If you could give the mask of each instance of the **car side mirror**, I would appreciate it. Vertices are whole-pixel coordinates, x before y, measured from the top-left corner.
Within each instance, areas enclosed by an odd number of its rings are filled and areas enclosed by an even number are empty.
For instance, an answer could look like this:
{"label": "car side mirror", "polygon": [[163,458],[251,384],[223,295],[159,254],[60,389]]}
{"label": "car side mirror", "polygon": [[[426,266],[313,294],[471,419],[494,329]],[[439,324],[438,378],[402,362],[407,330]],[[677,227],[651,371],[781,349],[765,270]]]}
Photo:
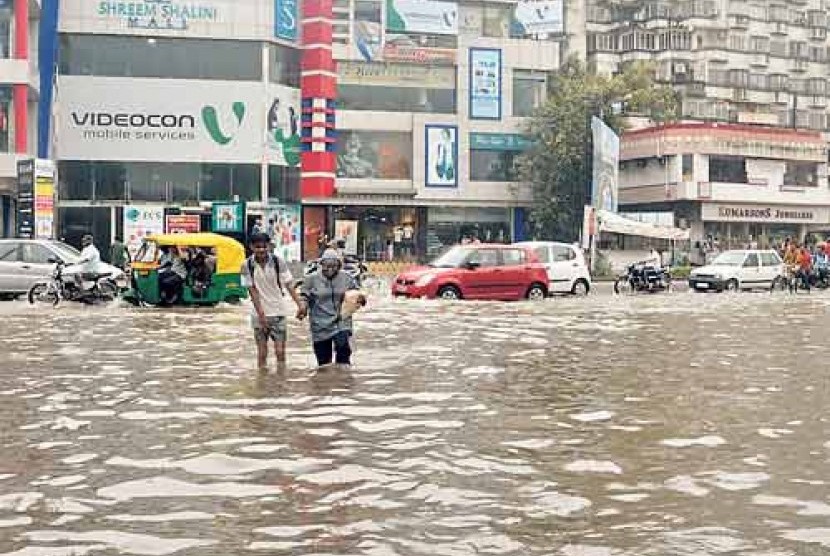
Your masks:
{"label": "car side mirror", "polygon": [[481,263],[473,261],[469,261],[465,264],[465,268],[469,270],[474,270],[480,267]]}

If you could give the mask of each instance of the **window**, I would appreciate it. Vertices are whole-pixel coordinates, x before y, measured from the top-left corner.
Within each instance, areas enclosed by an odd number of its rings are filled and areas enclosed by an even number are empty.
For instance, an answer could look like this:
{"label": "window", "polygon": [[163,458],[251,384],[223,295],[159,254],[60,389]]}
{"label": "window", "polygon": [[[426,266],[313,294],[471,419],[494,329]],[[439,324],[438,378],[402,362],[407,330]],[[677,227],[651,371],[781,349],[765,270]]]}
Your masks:
{"label": "window", "polygon": [[745,159],[741,157],[718,157],[712,156],[709,160],[709,181],[723,183],[747,183],[747,179]]}
{"label": "window", "polygon": [[749,74],[748,70],[729,70],[728,74],[729,78],[729,82],[730,86],[742,88],[746,88],[749,83]]}
{"label": "window", "polygon": [[817,164],[809,162],[801,162],[787,161],[784,178],[784,185],[791,186],[813,186],[817,185]]}
{"label": "window", "polygon": [[12,152],[12,147],[13,139],[11,129],[13,115],[12,102],[12,90],[10,86],[0,86],[0,153],[7,153]]}
{"label": "window", "polygon": [[17,243],[12,243],[4,242],[0,244],[0,262],[14,262],[18,260],[18,253],[20,245]]}
{"label": "window", "polygon": [[66,75],[87,75],[110,76],[257,81],[262,78],[262,45],[257,42],[159,37],[142,37],[91,35],[62,35],[60,51],[60,72]]}
{"label": "window", "polygon": [[25,263],[34,264],[49,264],[49,259],[54,257],[54,254],[40,244],[32,243],[26,243],[21,245],[21,255],[20,260]]}
{"label": "window", "polygon": [[747,256],[743,264],[744,268],[745,267],[751,268],[759,266],[759,259],[757,254],[752,253]]}
{"label": "window", "polygon": [[513,6],[508,4],[498,4],[488,3],[484,5],[483,14],[483,36],[493,38],[504,38],[508,37],[512,10]]}
{"label": "window", "polygon": [[456,110],[455,96],[455,89],[424,89],[405,87],[392,87],[338,84],[338,108],[345,110],[357,110],[403,112],[454,114]]}
{"label": "window", "polygon": [[547,264],[551,262],[550,254],[549,249],[545,246],[539,247],[534,248],[534,253],[538,258],[540,263]]}
{"label": "window", "polygon": [[503,266],[518,266],[524,264],[525,260],[525,252],[520,249],[506,249],[502,251]]}
{"label": "window", "polygon": [[269,168],[268,198],[283,204],[300,202],[300,169],[296,167],[278,166],[271,165]]}
{"label": "window", "polygon": [[781,261],[777,254],[770,252],[765,252],[760,254],[761,258],[761,265],[767,267],[781,265]]}
{"label": "window", "polygon": [[273,44],[269,46],[269,79],[271,83],[282,84],[298,88],[300,87],[300,50]]}
{"label": "window", "polygon": [[519,181],[517,163],[520,153],[516,152],[502,151],[480,150],[475,149],[470,151],[470,181],[496,182],[512,182]]}
{"label": "window", "polygon": [[493,249],[475,249],[470,255],[468,262],[478,264],[482,267],[494,267],[499,266],[499,252]]}
{"label": "window", "polygon": [[513,70],[513,116],[530,116],[538,108],[543,105],[546,98],[547,88],[547,77],[545,73],[527,70]]}
{"label": "window", "polygon": [[786,90],[788,80],[786,75],[780,74],[773,74],[769,76],[770,85],[770,89],[774,91],[782,91]]}
{"label": "window", "polygon": [[682,157],[682,179],[685,183],[693,180],[694,166],[694,160],[693,155],[687,155],[685,153]]}
{"label": "window", "polygon": [[565,262],[576,259],[576,255],[573,250],[565,246],[557,245],[552,247],[553,255],[553,262]]}
{"label": "window", "polygon": [[749,88],[757,90],[766,90],[768,87],[768,76],[765,74],[750,74],[749,79]]}
{"label": "window", "polygon": [[355,178],[360,179],[373,178],[403,180],[409,180],[412,176],[412,137],[411,133],[368,131],[341,131],[338,136],[337,163],[336,175],[340,178]]}
{"label": "window", "polygon": [[0,59],[6,59],[11,58],[11,48],[12,44],[11,39],[11,31],[13,18],[11,2],[0,2]]}
{"label": "window", "polygon": [[770,41],[769,37],[755,36],[750,38],[750,50],[754,52],[761,53],[768,53],[770,48]]}

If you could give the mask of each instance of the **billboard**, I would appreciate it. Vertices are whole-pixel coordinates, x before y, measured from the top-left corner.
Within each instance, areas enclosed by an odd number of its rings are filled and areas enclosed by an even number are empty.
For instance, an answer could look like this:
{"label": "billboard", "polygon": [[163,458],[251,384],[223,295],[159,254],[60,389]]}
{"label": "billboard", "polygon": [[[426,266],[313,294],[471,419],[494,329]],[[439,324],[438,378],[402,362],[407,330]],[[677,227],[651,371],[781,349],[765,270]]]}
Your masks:
{"label": "billboard", "polygon": [[382,24],[375,22],[356,19],[353,25],[353,34],[351,43],[352,53],[352,57],[368,62],[375,61],[381,59],[382,55],[381,51],[383,39]]}
{"label": "billboard", "polygon": [[167,233],[197,233],[201,231],[201,219],[199,215],[195,214],[184,215],[183,213],[178,215],[167,215],[165,228]]}
{"label": "billboard", "polygon": [[471,48],[469,52],[469,110],[471,119],[501,120],[502,54],[500,49]]}
{"label": "billboard", "polygon": [[275,0],[275,5],[274,9],[275,29],[274,35],[278,38],[294,42],[297,40],[298,32],[298,4],[297,0]]}
{"label": "billboard", "polygon": [[145,237],[154,234],[163,234],[165,222],[164,215],[164,207],[158,206],[125,205],[123,211],[123,231],[125,243],[130,254],[134,258],[142,242]]}
{"label": "billboard", "polygon": [[245,233],[245,203],[213,203],[212,208],[212,231],[220,233]]}
{"label": "billboard", "polygon": [[273,221],[273,234],[272,239],[275,246],[275,252],[287,262],[301,262],[301,233],[302,229],[301,222],[301,207],[298,203],[288,205],[273,205],[266,208],[264,214],[269,231]]}
{"label": "billboard", "polygon": [[35,239],[51,239],[55,238],[54,221],[55,190],[56,176],[56,168],[54,162],[50,160],[36,159],[34,165],[34,207]]}
{"label": "billboard", "polygon": [[93,160],[195,162],[260,163],[266,157],[273,164],[290,165],[299,163],[299,155],[291,153],[299,149],[298,115],[299,93],[296,89],[277,85],[263,87],[261,83],[162,79],[142,79],[139,88],[133,78],[113,77],[61,76],[57,87],[60,106],[57,116],[57,150],[62,159]]}
{"label": "billboard", "polygon": [[458,186],[458,127],[451,125],[426,125],[425,130],[426,153],[425,162],[426,166],[425,177],[425,187],[443,187],[454,188]]}
{"label": "billboard", "polygon": [[365,179],[372,178],[406,180],[411,179],[412,155],[412,139],[411,134],[403,132],[373,131],[341,131],[338,136],[336,176],[340,178]]}
{"label": "billboard", "polygon": [[35,161],[31,159],[18,161],[17,166],[17,216],[16,220],[17,224],[16,236],[20,238],[30,239],[34,237],[35,230],[34,207],[34,197]]}
{"label": "billboard", "polygon": [[433,0],[387,0],[387,10],[386,29],[392,33],[417,33],[447,35],[458,35],[458,8],[457,3]]}
{"label": "billboard", "polygon": [[523,37],[537,35],[560,35],[564,33],[564,13],[563,0],[523,0],[516,5],[510,24],[510,36],[515,37]]}
{"label": "billboard", "polygon": [[618,189],[620,141],[618,135],[599,118],[593,116],[591,124],[593,143],[593,169],[592,192],[592,205],[597,209],[617,212],[618,206]]}

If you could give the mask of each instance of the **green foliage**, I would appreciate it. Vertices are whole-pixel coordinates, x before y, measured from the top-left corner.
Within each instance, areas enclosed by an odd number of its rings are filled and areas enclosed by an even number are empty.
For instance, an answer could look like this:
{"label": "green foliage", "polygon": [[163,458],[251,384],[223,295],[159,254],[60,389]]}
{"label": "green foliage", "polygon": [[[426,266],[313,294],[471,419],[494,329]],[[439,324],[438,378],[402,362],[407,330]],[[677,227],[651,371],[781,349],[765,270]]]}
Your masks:
{"label": "green foliage", "polygon": [[590,195],[591,145],[590,119],[592,115],[601,116],[606,123],[618,133],[622,131],[625,116],[636,114],[646,116],[658,124],[676,119],[679,104],[676,92],[672,88],[654,85],[652,66],[644,63],[631,64],[621,73],[611,76],[593,75],[577,60],[570,58],[552,78],[547,101],[531,119],[526,131],[531,137],[534,146],[523,155],[519,162],[520,177],[524,182],[532,184],[534,191],[534,204],[531,214],[534,236],[541,239],[576,240],[581,227],[584,205],[588,204]]}

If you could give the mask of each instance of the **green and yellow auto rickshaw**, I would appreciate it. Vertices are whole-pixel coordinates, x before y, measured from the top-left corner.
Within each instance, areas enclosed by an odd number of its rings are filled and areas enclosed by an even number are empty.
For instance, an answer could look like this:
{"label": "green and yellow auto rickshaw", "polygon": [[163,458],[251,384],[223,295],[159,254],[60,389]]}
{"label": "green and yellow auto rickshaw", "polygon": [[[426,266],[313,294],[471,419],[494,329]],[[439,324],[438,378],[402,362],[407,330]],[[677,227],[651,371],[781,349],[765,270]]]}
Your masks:
{"label": "green and yellow auto rickshaw", "polygon": [[[136,305],[181,306],[209,306],[224,302],[234,304],[247,297],[247,289],[241,285],[240,269],[245,260],[245,251],[243,245],[231,238],[213,233],[179,233],[153,235],[145,238],[131,265],[131,288],[122,296],[125,300]],[[175,271],[179,276],[176,287],[171,290],[164,277]],[[175,268],[170,261],[175,258],[176,264]]]}

